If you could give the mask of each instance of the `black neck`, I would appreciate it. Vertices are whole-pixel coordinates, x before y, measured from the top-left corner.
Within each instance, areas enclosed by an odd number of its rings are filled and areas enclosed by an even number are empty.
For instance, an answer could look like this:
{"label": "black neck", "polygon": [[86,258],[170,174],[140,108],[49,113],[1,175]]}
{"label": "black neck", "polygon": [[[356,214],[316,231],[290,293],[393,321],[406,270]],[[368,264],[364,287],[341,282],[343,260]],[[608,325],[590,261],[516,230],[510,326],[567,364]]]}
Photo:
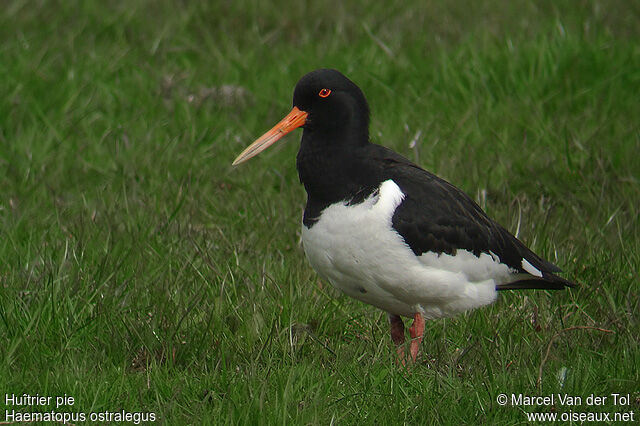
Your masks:
{"label": "black neck", "polygon": [[373,176],[366,170],[365,153],[370,145],[368,141],[368,134],[345,139],[335,135],[320,135],[315,132],[305,129],[297,157],[297,167],[300,180],[303,184],[307,193],[307,204],[305,210],[303,223],[308,227],[314,224],[322,210],[331,204],[342,201],[357,202],[363,199],[375,189]]}

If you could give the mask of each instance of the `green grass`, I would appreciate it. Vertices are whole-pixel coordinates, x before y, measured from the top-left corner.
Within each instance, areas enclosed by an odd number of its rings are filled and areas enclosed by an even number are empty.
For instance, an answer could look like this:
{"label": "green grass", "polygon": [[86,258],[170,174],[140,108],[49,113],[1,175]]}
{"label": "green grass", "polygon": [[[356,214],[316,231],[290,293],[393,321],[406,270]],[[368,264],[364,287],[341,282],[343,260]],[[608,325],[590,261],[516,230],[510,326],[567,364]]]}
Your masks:
{"label": "green grass", "polygon": [[[164,423],[340,424],[525,423],[527,411],[551,412],[551,407],[501,407],[495,402],[499,393],[591,395],[631,394],[630,406],[574,407],[555,405],[554,412],[640,412],[640,304],[639,300],[640,110],[640,9],[629,1],[557,2],[432,2],[420,7],[404,3],[280,2],[271,6],[257,1],[213,2],[43,2],[7,1],[0,16],[0,397],[8,394],[72,395],[77,403],[57,411],[108,411],[153,412]],[[229,166],[235,155],[289,111],[293,85],[306,72],[321,66],[337,67],[362,87],[372,108],[372,136],[469,192],[495,218],[538,252],[561,266],[582,287],[564,292],[504,293],[493,306],[454,318],[429,322],[420,360],[408,373],[395,365],[385,314],[344,296],[320,281],[305,261],[300,242],[300,222],[305,196],[295,170],[296,135],[240,168]],[[2,406],[3,410],[32,411],[38,408]]]}

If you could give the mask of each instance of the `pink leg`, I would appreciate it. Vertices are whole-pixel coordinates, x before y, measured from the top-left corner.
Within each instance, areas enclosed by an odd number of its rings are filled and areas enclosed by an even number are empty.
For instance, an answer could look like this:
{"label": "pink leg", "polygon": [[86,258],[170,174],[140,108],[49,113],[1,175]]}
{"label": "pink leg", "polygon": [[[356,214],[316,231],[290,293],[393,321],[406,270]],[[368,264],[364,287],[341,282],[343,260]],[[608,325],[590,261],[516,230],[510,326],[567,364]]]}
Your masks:
{"label": "pink leg", "polygon": [[389,314],[389,318],[391,335],[392,340],[396,347],[397,352],[398,356],[398,360],[400,364],[404,365],[404,343],[405,339],[404,330],[404,325],[402,320],[400,316],[396,315]]}
{"label": "pink leg", "polygon": [[420,345],[422,341],[425,327],[425,323],[424,319],[420,313],[414,313],[414,321],[412,325],[409,330],[412,339],[410,348],[411,356],[412,360],[415,362],[418,354]]}

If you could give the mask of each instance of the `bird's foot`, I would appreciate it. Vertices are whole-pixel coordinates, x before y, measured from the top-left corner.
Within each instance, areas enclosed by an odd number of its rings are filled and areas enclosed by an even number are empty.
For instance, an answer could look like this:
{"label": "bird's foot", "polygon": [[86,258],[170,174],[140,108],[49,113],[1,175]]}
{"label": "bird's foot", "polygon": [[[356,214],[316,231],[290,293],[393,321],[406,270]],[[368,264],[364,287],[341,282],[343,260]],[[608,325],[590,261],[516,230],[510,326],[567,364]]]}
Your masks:
{"label": "bird's foot", "polygon": [[409,330],[412,339],[410,346],[410,352],[412,361],[415,362],[419,351],[420,345],[422,341],[425,327],[425,323],[424,319],[420,313],[414,313],[414,321],[412,325]]}
{"label": "bird's foot", "polygon": [[[396,350],[398,355],[397,363],[400,365],[405,366],[407,362],[404,343],[405,342],[404,325],[400,316],[396,315],[389,315],[391,336],[392,340],[396,346]],[[425,327],[425,320],[419,312],[414,315],[414,320],[412,325],[409,330],[411,335],[410,350],[410,355],[409,362],[415,362],[419,351],[420,345],[422,341]]]}
{"label": "bird's foot", "polygon": [[397,315],[393,315],[389,314],[390,329],[392,341],[396,345],[396,349],[398,356],[396,363],[399,365],[405,366],[405,360],[404,341],[405,343],[404,325],[401,317]]}

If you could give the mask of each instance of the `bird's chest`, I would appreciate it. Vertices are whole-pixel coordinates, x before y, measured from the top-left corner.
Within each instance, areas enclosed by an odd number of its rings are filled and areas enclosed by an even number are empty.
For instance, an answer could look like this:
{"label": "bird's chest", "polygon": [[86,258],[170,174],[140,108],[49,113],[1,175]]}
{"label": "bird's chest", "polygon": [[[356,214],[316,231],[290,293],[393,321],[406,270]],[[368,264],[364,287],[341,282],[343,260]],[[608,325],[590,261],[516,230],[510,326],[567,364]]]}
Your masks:
{"label": "bird's chest", "polygon": [[310,226],[302,225],[302,237],[305,253],[311,265],[319,275],[350,296],[375,305],[379,305],[379,300],[389,296],[381,287],[380,283],[392,280],[393,271],[389,271],[389,265],[401,264],[399,257],[407,256],[409,252],[401,237],[392,227],[392,219],[393,213],[402,200],[403,194],[395,183],[389,180],[381,184],[378,191],[360,203],[349,205],[343,202],[330,205],[323,210],[317,221]]}

